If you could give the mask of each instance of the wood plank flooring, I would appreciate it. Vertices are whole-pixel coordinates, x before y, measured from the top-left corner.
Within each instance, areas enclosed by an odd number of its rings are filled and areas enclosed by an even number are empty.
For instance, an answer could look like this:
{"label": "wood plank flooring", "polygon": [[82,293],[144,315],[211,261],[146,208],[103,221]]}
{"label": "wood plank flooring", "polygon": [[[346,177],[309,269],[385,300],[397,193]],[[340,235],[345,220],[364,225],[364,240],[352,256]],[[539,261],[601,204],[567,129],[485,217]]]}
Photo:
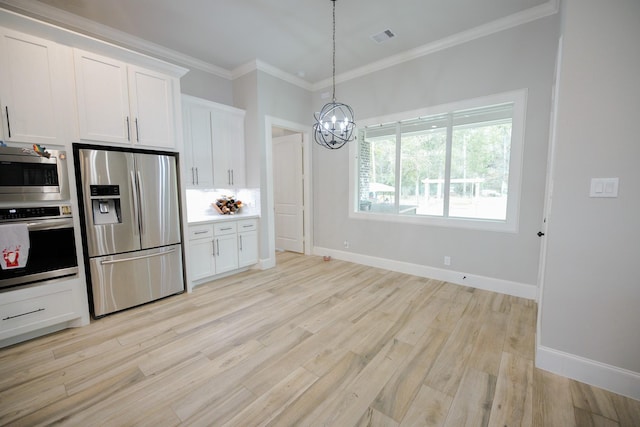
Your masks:
{"label": "wood plank flooring", "polygon": [[279,253],[276,268],[265,271],[250,271],[200,286],[195,291],[103,318],[84,328],[67,330],[0,350],[0,425],[32,425],[272,426],[640,426],[640,402],[536,369],[533,364],[536,305],[532,301],[335,260],[325,263],[322,258]]}

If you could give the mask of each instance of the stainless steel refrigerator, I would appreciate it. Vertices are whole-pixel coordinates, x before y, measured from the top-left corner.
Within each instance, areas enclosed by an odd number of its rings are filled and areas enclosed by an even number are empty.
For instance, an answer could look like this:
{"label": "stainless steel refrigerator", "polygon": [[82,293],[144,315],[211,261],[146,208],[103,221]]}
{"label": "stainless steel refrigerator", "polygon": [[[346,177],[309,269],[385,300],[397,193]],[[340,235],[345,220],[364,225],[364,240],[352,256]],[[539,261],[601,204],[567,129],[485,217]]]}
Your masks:
{"label": "stainless steel refrigerator", "polygon": [[83,241],[85,260],[89,272],[88,283],[93,315],[99,317],[184,291],[176,157],[169,153],[157,154],[152,152],[131,150],[121,151],[104,147],[99,148],[74,143],[74,157],[79,174],[77,178],[79,199],[83,209]]}

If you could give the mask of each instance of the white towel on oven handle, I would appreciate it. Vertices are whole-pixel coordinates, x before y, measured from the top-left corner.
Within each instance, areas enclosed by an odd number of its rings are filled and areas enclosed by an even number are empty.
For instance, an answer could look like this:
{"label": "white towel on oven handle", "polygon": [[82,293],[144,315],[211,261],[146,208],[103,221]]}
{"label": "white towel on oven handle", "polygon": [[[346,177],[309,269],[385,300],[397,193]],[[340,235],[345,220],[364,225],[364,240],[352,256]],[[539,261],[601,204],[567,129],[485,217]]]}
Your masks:
{"label": "white towel on oven handle", "polygon": [[19,268],[24,268],[27,264],[30,246],[28,227],[24,222],[17,224],[0,224],[0,267],[5,270]]}

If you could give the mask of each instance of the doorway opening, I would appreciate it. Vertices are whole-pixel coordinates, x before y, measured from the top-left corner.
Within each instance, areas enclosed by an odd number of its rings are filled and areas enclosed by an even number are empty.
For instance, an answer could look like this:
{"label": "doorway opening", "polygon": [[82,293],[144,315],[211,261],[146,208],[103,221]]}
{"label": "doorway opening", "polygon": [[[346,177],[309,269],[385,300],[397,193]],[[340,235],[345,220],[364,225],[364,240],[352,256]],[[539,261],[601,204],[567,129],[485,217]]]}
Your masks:
{"label": "doorway opening", "polygon": [[267,151],[271,158],[269,163],[271,168],[268,174],[270,183],[268,190],[268,212],[272,213],[268,221],[271,252],[275,258],[275,251],[286,251],[310,255],[312,251],[311,184],[311,148],[309,144],[309,126],[298,124],[267,116],[266,124],[267,142]]}

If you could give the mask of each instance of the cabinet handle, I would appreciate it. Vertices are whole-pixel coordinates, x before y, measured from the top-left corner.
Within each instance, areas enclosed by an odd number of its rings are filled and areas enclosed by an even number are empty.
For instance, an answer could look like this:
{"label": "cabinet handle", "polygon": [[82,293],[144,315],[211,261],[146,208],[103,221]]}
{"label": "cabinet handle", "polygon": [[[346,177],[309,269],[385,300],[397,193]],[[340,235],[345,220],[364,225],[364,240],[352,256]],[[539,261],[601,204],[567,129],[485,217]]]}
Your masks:
{"label": "cabinet handle", "polygon": [[231,185],[234,185],[234,171],[235,170],[231,169]]}
{"label": "cabinet handle", "polygon": [[205,234],[209,231],[207,230],[200,230],[202,231],[197,231],[193,233],[197,235],[201,234]]}
{"label": "cabinet handle", "polygon": [[243,225],[243,228],[253,228],[253,225]]}
{"label": "cabinet handle", "polygon": [[41,308],[28,312],[16,315],[6,317],[2,319],[3,321],[8,320],[35,313],[43,311],[45,311],[45,308]]}
{"label": "cabinet handle", "polygon": [[7,119],[8,137],[11,138],[11,133],[10,120],[9,115],[8,106],[5,106],[6,117]]}
{"label": "cabinet handle", "polygon": [[192,184],[195,185],[195,180],[194,169],[196,168],[192,167],[191,169],[192,175]]}
{"label": "cabinet handle", "polygon": [[242,251],[243,250],[242,239],[242,235],[239,235],[239,247],[240,245],[239,249]]}
{"label": "cabinet handle", "polygon": [[232,230],[232,227],[228,227],[224,228],[221,228],[220,231],[223,231]]}
{"label": "cabinet handle", "polygon": [[140,142],[139,134],[138,119],[136,116],[135,120],[136,136],[136,142]]}
{"label": "cabinet handle", "polygon": [[231,173],[230,169],[227,170],[228,176],[228,184],[231,185]]}
{"label": "cabinet handle", "polygon": [[216,244],[217,248],[216,255],[219,256],[219,241],[220,240],[216,239]]}
{"label": "cabinet handle", "polygon": [[198,169],[196,166],[195,170],[196,176],[196,185],[199,185],[199,180]]}
{"label": "cabinet handle", "polygon": [[126,120],[127,138],[128,141],[131,141],[130,132],[130,125],[129,118],[127,115]]}

